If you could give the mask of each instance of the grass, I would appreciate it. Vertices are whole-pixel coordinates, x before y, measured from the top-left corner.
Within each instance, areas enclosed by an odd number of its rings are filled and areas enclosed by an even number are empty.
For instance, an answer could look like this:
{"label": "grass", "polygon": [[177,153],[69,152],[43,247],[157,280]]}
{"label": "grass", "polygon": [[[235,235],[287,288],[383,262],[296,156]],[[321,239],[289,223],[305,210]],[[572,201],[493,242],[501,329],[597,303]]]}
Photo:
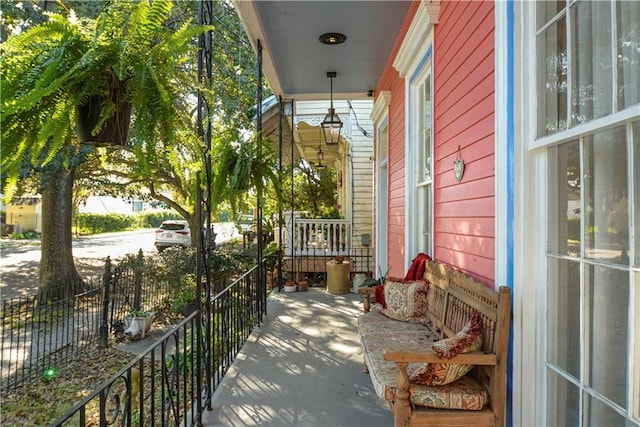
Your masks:
{"label": "grass", "polygon": [[100,349],[96,348],[89,350],[58,369],[50,379],[43,377],[30,382],[21,387],[1,395],[0,425],[4,427],[15,426],[39,426],[48,425],[67,412],[72,406],[92,392],[99,385],[110,378],[130,361],[134,355],[113,349]]}

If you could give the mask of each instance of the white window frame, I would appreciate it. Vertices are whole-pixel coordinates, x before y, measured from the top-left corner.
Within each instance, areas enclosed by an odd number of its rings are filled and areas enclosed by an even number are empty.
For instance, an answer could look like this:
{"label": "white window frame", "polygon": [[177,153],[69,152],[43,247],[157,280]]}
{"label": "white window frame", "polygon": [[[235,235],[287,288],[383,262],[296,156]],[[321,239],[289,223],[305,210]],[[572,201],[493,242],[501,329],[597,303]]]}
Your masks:
{"label": "white window frame", "polygon": [[[376,130],[375,187],[376,207],[375,252],[376,265],[379,269],[373,273],[376,278],[378,274],[385,274],[388,267],[388,223],[389,193],[388,159],[389,151],[388,118],[388,111],[391,100],[391,91],[381,91],[377,98],[372,110],[371,117]],[[386,152],[385,156],[381,156],[382,148],[382,144],[386,144]]]}
{"label": "white window frame", "polygon": [[[430,78],[433,86],[432,71],[433,55],[433,25],[437,24],[439,17],[439,5],[421,2],[393,64],[394,68],[399,72],[400,77],[405,78],[405,168],[405,270],[409,267],[411,261],[417,253],[418,245],[415,229],[422,208],[416,205],[416,166],[413,158],[416,142],[420,137],[416,135],[415,122],[416,124],[415,107],[412,103],[416,96],[412,96],[413,88],[420,84],[420,79]],[[433,249],[433,183],[431,184],[430,201],[431,213],[429,211],[431,236],[428,246]],[[431,153],[434,153],[434,137],[433,114],[430,114],[431,140]],[[434,167],[435,163],[432,158],[431,172],[433,181]],[[429,90],[433,99],[433,87]],[[430,107],[433,113],[433,101]]]}
{"label": "white window frame", "polygon": [[[514,171],[515,214],[514,229],[514,310],[513,375],[513,425],[545,425],[547,420],[547,370],[546,366],[547,344],[546,328],[547,274],[546,236],[549,231],[547,201],[549,196],[548,183],[547,147],[578,139],[582,136],[624,124],[640,117],[636,106],[570,128],[553,134],[536,138],[536,43],[535,2],[515,2],[514,97],[515,141],[522,141],[515,146]],[[640,314],[640,300],[631,281],[630,297],[635,299],[635,325]],[[637,329],[629,347],[630,351],[640,354],[640,333]],[[636,363],[629,373],[630,386],[637,385],[640,372]],[[638,408],[638,401],[631,401],[631,408]],[[635,268],[629,274],[640,274]],[[640,399],[636,390],[633,399]],[[629,192],[634,193],[630,185]]]}
{"label": "white window frame", "polygon": [[[408,131],[405,155],[406,161],[406,225],[406,243],[408,259],[407,264],[418,253],[423,252],[433,257],[433,182],[434,166],[433,155],[434,151],[433,142],[433,103],[431,94],[429,100],[424,99],[425,88],[428,84],[428,93],[433,94],[432,79],[432,62],[428,51],[424,58],[417,66],[407,84],[407,127]],[[425,151],[424,142],[424,131],[429,130],[429,147]],[[426,167],[430,172],[429,176],[425,176]],[[425,201],[428,206],[427,212],[424,207]],[[424,201],[425,193],[429,200]],[[428,225],[424,227],[425,217]]]}

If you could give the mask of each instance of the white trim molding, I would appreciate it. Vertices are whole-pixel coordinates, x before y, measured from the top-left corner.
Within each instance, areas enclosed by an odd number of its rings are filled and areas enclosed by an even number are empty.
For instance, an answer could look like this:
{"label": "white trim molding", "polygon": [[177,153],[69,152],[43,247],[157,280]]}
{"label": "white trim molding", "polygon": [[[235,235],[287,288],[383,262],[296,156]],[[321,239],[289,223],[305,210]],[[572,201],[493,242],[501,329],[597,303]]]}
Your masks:
{"label": "white trim molding", "polygon": [[388,109],[391,102],[391,91],[381,91],[379,95],[375,101],[374,106],[371,112],[370,117],[376,126],[386,117],[388,113]]}
{"label": "white trim molding", "polygon": [[405,78],[408,72],[413,68],[412,65],[416,58],[416,52],[422,52],[426,51],[426,46],[431,45],[432,41],[430,34],[434,24],[438,23],[440,8],[439,1],[432,1],[424,0],[420,3],[419,7],[393,63],[393,67],[397,70],[402,78]]}

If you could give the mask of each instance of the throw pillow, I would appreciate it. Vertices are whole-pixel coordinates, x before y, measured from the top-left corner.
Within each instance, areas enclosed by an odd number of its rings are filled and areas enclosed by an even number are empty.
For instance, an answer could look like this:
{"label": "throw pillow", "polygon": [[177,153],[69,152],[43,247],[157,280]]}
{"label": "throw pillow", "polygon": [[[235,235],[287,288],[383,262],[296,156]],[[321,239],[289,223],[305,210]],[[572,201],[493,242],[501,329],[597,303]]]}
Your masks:
{"label": "throw pillow", "polygon": [[[434,352],[441,358],[452,359],[456,354],[478,351],[482,349],[482,319],[479,312],[474,312],[471,319],[460,332],[453,336],[436,342],[433,345]],[[435,386],[448,384],[466,375],[473,367],[473,365],[461,364],[430,363],[417,369],[410,377],[410,382],[419,385]]]}
{"label": "throw pillow", "polygon": [[379,310],[388,317],[397,320],[425,324],[427,320],[427,283],[424,281],[402,281],[402,279],[388,279],[383,287],[386,306]]}
{"label": "throw pillow", "polygon": [[384,295],[384,285],[376,285],[378,286],[374,286],[374,295],[375,303],[381,304],[380,305],[384,308],[386,308],[386,303]]}

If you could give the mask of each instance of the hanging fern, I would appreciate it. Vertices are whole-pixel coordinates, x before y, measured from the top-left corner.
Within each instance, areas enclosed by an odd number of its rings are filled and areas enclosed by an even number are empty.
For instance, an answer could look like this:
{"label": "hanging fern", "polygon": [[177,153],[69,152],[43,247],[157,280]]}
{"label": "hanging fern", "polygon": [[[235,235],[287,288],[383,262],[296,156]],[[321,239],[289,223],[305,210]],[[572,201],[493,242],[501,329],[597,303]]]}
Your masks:
{"label": "hanging fern", "polygon": [[[184,112],[180,109],[179,94],[175,86],[176,81],[186,80],[183,64],[197,36],[210,28],[187,23],[175,32],[166,26],[173,4],[168,0],[144,0],[136,2],[124,0],[112,0],[107,7],[95,20],[78,18],[72,11],[66,15],[49,13],[47,21],[7,40],[3,45],[0,107],[1,111],[0,123],[3,148],[1,172],[5,179],[5,194],[10,195],[17,181],[17,176],[25,157],[35,166],[40,166],[50,161],[63,146],[74,140],[69,137],[75,133],[74,107],[85,103],[91,96],[100,95],[106,97],[96,130],[115,113],[118,103],[109,93],[115,87],[123,88],[123,100],[133,106],[130,140],[134,152],[140,155],[154,151],[159,142],[172,146],[177,130],[184,125],[177,123]],[[38,155],[46,150],[47,156]]]}

